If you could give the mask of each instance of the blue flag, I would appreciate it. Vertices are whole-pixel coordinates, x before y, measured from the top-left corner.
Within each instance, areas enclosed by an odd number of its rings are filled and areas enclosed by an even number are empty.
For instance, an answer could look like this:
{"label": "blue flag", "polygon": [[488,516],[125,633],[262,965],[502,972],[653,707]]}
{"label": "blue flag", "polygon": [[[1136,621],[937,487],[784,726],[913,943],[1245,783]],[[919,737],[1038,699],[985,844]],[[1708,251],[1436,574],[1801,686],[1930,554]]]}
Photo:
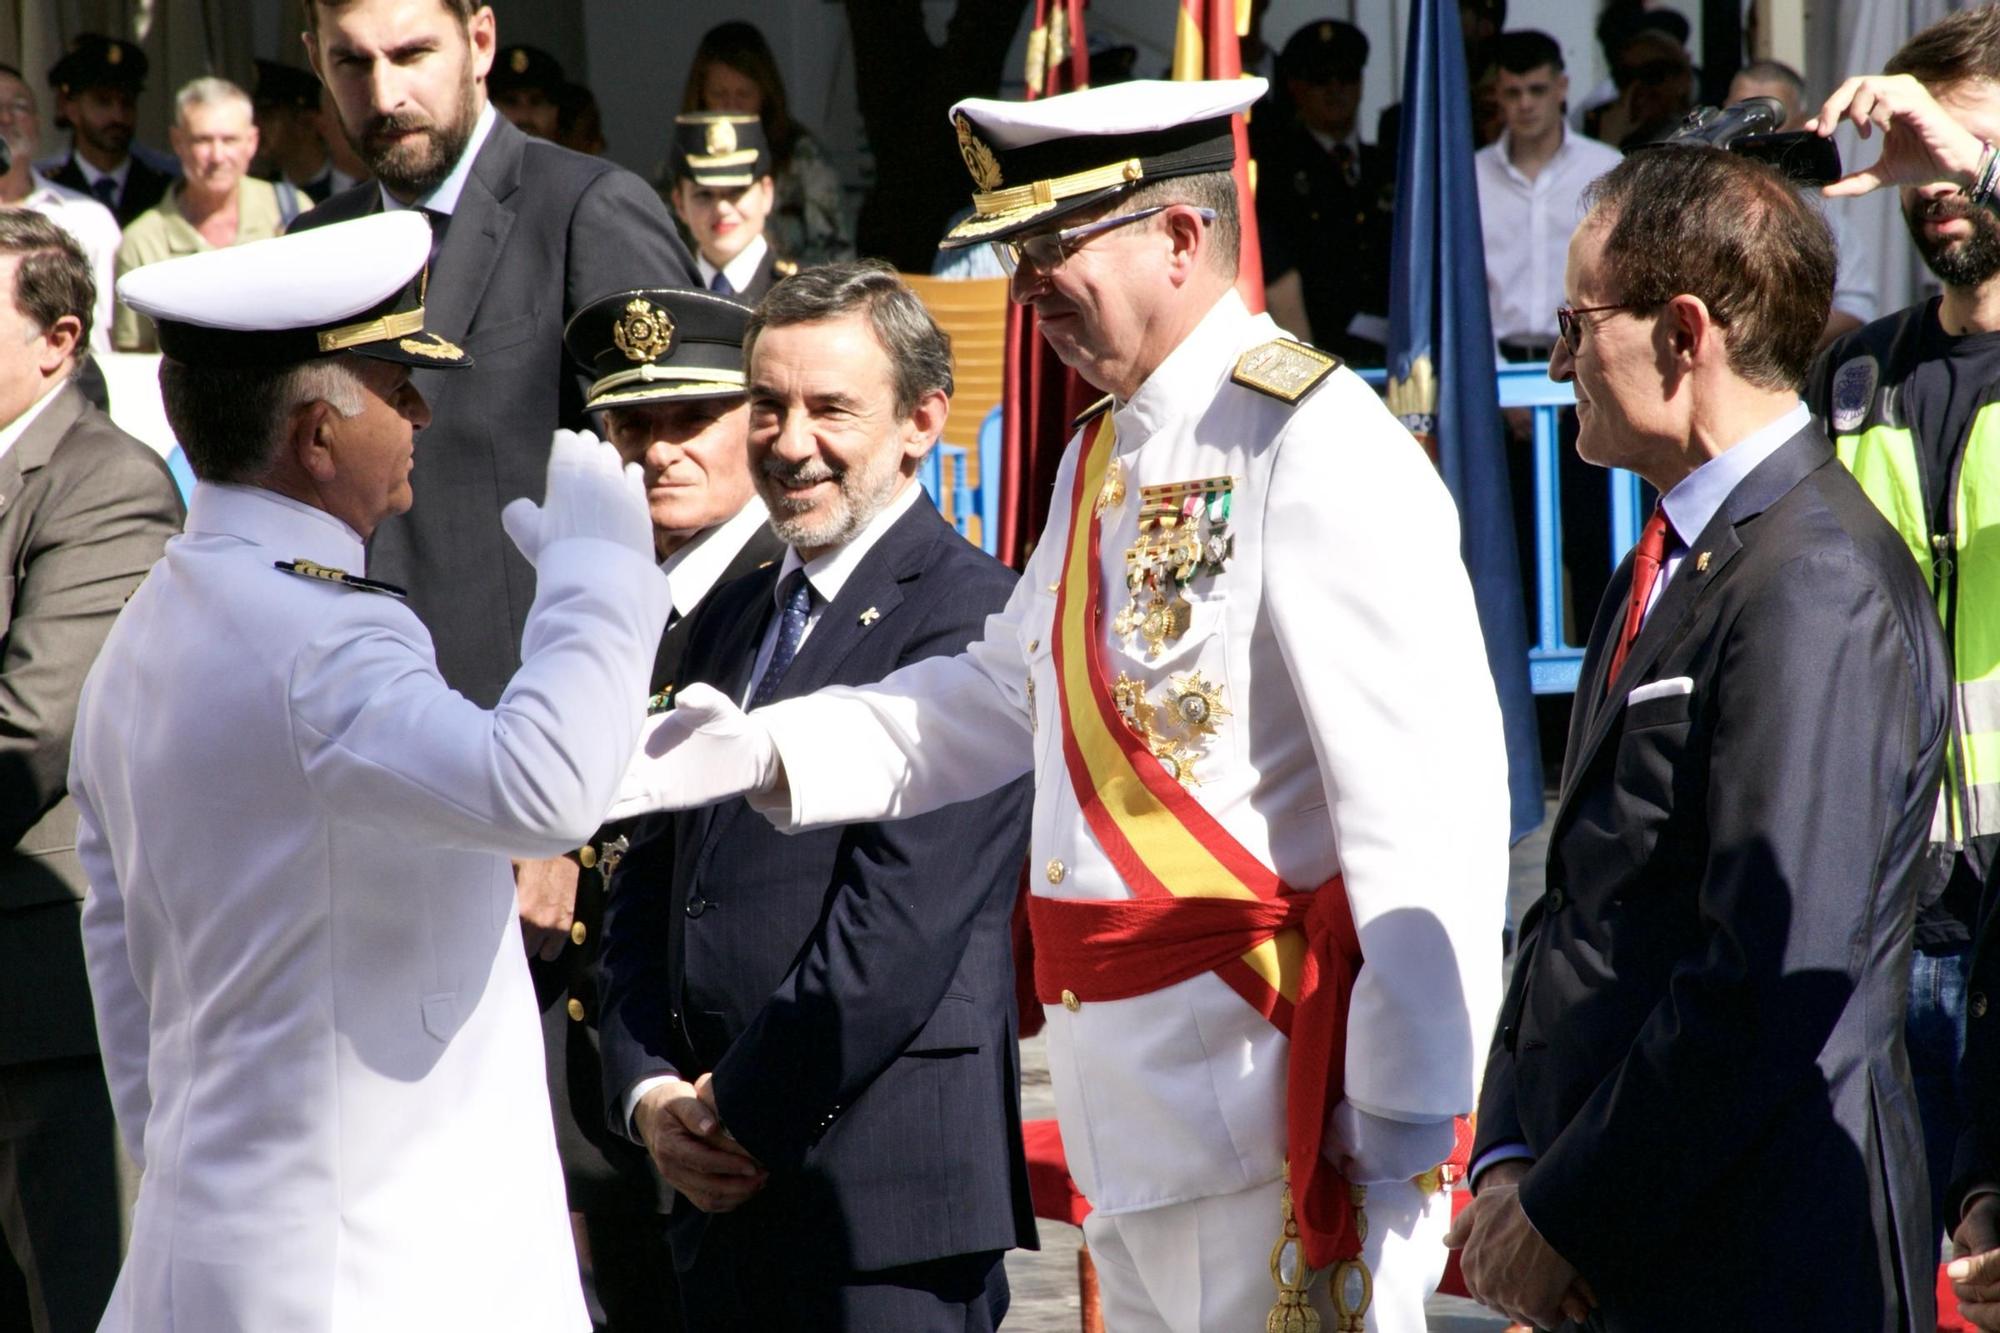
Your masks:
{"label": "blue flag", "polygon": [[1446,0],[1414,0],[1405,77],[1391,269],[1388,405],[1432,452],[1460,513],[1462,547],[1501,707],[1509,763],[1512,834],[1518,841],[1543,820],[1543,782],[1535,708],[1530,685],[1526,610],[1516,544],[1504,435],[1498,406],[1467,81],[1458,9]]}

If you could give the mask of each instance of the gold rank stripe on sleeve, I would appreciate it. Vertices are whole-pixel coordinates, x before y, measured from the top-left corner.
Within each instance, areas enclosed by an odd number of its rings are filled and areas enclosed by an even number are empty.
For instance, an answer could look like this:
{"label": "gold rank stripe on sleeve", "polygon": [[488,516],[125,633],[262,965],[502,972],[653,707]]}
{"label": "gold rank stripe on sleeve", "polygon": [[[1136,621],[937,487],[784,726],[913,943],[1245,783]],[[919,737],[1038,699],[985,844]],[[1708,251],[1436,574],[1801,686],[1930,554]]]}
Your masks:
{"label": "gold rank stripe on sleeve", "polygon": [[1239,357],[1231,376],[1233,382],[1290,404],[1296,404],[1320,385],[1341,362],[1337,356],[1289,339],[1278,338],[1251,349]]}
{"label": "gold rank stripe on sleeve", "polygon": [[404,599],[408,598],[406,591],[397,585],[350,574],[340,569],[324,566],[308,560],[274,561],[275,568],[299,577],[334,583],[346,587]]}
{"label": "gold rank stripe on sleeve", "polygon": [[[1102,601],[1098,517],[1090,500],[1101,487],[1113,454],[1114,423],[1105,415],[1094,430],[1077,468],[1062,576],[1059,584],[1053,652],[1065,762],[1088,825],[1128,887],[1137,897],[1195,896],[1273,899],[1288,891],[1277,875],[1248,852],[1171,776],[1119,713],[1103,660]],[[1299,995],[1307,942],[1300,930],[1288,929],[1215,971],[1282,1031],[1290,1032],[1292,1007]]]}

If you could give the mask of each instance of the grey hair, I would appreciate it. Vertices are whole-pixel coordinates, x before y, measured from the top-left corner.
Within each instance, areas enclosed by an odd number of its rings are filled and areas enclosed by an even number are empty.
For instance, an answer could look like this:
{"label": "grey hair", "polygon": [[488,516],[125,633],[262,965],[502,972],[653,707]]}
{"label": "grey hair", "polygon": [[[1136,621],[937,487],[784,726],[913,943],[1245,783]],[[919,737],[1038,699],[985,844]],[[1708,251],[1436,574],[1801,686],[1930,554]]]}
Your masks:
{"label": "grey hair", "polygon": [[324,402],[342,418],[353,418],[365,410],[367,389],[344,357],[313,360],[276,370],[217,365],[191,365],[167,358],[160,363],[160,382],[166,415],[198,479],[214,482],[251,483],[265,476],[274,463],[296,412],[314,402]]}
{"label": "grey hair", "polygon": [[918,297],[889,264],[876,259],[833,263],[804,269],[773,286],[749,321],[744,340],[745,363],[749,362],[757,339],[764,329],[830,320],[858,311],[866,312],[872,331],[891,363],[898,415],[907,418],[925,396],[938,391],[949,397],[954,390],[950,340]]}
{"label": "grey hair", "polygon": [[249,94],[233,82],[217,76],[205,76],[194,79],[178,90],[174,100],[174,124],[186,128],[186,114],[191,108],[226,102],[239,102],[246,111],[254,113],[254,106]]}
{"label": "grey hair", "polygon": [[1211,227],[1211,250],[1216,267],[1233,279],[1240,267],[1241,227],[1238,192],[1233,174],[1227,170],[1168,177],[1138,183],[1107,212],[1133,212],[1158,205],[1183,204],[1212,210],[1216,215]]}

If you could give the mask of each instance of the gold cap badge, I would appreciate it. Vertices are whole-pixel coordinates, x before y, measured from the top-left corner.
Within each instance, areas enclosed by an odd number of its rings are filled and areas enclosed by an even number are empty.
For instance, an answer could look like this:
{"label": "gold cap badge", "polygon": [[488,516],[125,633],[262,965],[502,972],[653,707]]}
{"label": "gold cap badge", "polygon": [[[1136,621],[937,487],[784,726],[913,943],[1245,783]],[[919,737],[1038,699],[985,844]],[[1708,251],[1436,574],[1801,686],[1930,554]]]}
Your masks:
{"label": "gold cap badge", "polygon": [[106,48],[104,55],[107,63],[114,66],[122,63],[123,55],[122,48],[115,45],[111,45]]}
{"label": "gold cap badge", "polygon": [[523,74],[529,69],[530,59],[526,50],[518,48],[511,53],[510,62],[510,69],[517,74]]}
{"label": "gold cap badge", "polygon": [[983,192],[992,192],[1002,184],[1002,173],[995,154],[974,132],[968,118],[962,113],[954,118],[961,153],[976,187]]}
{"label": "gold cap badge", "polygon": [[705,152],[712,157],[733,152],[738,148],[738,140],[734,124],[727,120],[719,119],[708,122],[705,132]]}
{"label": "gold cap badge", "polygon": [[671,347],[674,328],[673,321],[667,313],[642,298],[636,298],[627,304],[624,315],[613,325],[613,339],[616,346],[631,362],[642,363],[654,361]]}

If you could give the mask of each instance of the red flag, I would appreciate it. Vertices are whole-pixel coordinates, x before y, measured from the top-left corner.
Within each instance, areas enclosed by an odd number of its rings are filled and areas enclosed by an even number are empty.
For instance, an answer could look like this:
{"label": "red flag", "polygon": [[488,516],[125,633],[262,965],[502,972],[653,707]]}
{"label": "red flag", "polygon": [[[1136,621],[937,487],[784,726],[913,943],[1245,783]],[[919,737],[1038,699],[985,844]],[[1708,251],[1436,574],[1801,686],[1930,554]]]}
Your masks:
{"label": "red flag", "polygon": [[[1222,80],[1242,77],[1240,39],[1248,29],[1251,0],[1181,0],[1171,76],[1178,80]],[[1233,171],[1236,180],[1241,222],[1241,250],[1237,286],[1245,302],[1252,311],[1264,310],[1264,284],[1255,209],[1252,170],[1245,117],[1239,113],[1233,120],[1236,153]]]}

